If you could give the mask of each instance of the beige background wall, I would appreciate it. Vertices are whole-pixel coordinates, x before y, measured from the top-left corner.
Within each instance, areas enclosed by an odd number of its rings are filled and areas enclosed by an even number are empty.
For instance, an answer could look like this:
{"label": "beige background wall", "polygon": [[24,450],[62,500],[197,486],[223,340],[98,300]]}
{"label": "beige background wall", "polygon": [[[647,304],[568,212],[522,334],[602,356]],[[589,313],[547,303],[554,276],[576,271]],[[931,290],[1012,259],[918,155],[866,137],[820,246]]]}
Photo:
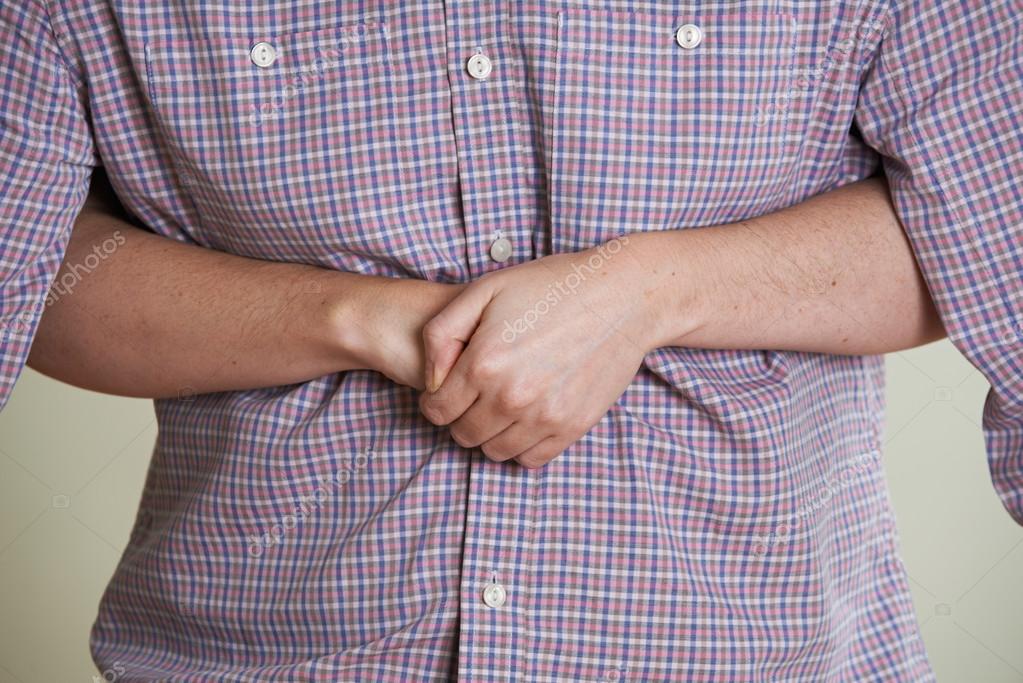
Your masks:
{"label": "beige background wall", "polygon": [[[98,675],[88,657],[87,636],[100,594],[128,537],[157,425],[149,402],[108,397],[74,389],[26,371],[5,411],[0,414],[0,683],[89,683]],[[943,683],[1023,683],[1023,532],[1003,510],[990,485],[984,460],[979,418],[987,383],[945,342],[889,357],[889,416],[885,460],[921,628],[938,678]]]}

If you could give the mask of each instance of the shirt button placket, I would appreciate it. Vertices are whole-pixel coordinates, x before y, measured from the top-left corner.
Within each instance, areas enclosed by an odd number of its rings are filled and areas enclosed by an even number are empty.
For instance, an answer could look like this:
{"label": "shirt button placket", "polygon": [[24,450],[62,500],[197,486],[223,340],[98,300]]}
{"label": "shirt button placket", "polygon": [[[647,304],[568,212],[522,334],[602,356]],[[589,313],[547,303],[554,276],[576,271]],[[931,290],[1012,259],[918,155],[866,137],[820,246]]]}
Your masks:
{"label": "shirt button placket", "polygon": [[[493,269],[515,262],[522,245],[527,244],[535,203],[535,188],[531,186],[519,151],[532,142],[523,140],[519,112],[523,74],[514,50],[509,49],[506,5],[481,0],[477,2],[449,2],[445,4],[452,114],[458,159],[470,276],[476,278]],[[528,678],[524,664],[530,645],[526,642],[527,610],[524,569],[529,567],[531,513],[535,473],[513,464],[491,462],[477,449],[472,449],[460,592],[459,676],[471,680]],[[521,206],[528,215],[516,216]]]}

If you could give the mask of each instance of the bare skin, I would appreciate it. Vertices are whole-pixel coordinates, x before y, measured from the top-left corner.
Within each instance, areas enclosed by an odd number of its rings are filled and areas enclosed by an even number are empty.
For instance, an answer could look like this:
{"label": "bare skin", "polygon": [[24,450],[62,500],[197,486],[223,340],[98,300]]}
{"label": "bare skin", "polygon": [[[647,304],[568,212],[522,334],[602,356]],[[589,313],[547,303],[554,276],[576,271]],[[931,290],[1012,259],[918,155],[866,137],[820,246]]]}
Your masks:
{"label": "bare skin", "polygon": [[96,190],[77,221],[58,282],[110,238],[118,242],[97,267],[46,308],[29,361],[35,369],[78,386],[114,394],[160,397],[288,384],[354,368],[379,371],[400,384],[432,389],[421,396],[422,413],[437,425],[449,425],[454,439],[463,446],[481,446],[487,457],[537,467],[549,461],[593,426],[628,386],[647,351],[672,344],[709,348],[758,348],[846,354],[884,353],[923,344],[944,335],[882,181],[870,178],[779,212],[737,224],[703,229],[634,234],[583,252],[557,255],[496,271],[466,286],[381,278],[244,258],[175,242],[134,227],[118,214],[114,199]]}
{"label": "bare skin", "polygon": [[736,224],[704,229],[632,234],[585,252],[552,256],[490,274],[473,283],[425,326],[428,392],[421,395],[420,408],[434,424],[449,425],[453,438],[464,447],[480,446],[492,460],[514,459],[528,467],[541,467],[588,431],[623,393],[648,351],[665,346],[771,349],[843,354],[874,354],[904,349],[944,337],[944,332],[882,182],[871,179],[836,190],[779,212]]}
{"label": "bare skin", "polygon": [[[131,226],[110,190],[96,183],[79,216],[51,296],[56,300],[45,309],[28,363],[42,373],[83,388],[125,396],[159,398],[296,383],[350,369],[375,369],[398,383],[423,389],[422,325],[462,290],[463,286],[349,274],[314,267],[245,258],[171,240]],[[95,253],[105,256],[86,276],[74,277],[83,264],[96,263]]]}

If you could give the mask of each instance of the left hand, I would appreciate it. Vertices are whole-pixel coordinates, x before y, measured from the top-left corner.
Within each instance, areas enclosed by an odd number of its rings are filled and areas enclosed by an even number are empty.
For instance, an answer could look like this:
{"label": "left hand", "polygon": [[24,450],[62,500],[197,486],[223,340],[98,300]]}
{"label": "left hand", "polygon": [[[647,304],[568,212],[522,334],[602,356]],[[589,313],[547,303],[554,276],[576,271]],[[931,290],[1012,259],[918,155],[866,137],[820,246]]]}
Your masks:
{"label": "left hand", "polygon": [[488,274],[471,284],[424,327],[427,392],[420,397],[420,409],[436,425],[449,425],[453,439],[463,447],[480,447],[494,461],[514,459],[528,468],[541,467],[586,433],[601,418],[627,388],[651,345],[653,324],[644,293],[645,273],[639,260],[628,251],[628,236],[582,252],[551,256]]}

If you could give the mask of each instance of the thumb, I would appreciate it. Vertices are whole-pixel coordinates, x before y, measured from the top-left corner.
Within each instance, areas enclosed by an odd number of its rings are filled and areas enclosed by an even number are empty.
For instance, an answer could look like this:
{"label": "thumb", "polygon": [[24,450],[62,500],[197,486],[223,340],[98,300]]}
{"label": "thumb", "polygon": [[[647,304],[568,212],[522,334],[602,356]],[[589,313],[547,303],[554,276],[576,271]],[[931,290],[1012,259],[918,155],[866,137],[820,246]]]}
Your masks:
{"label": "thumb", "polygon": [[423,338],[425,350],[425,383],[427,390],[432,393],[439,389],[477,328],[487,306],[493,298],[493,292],[490,286],[478,281],[467,287],[423,327]]}

